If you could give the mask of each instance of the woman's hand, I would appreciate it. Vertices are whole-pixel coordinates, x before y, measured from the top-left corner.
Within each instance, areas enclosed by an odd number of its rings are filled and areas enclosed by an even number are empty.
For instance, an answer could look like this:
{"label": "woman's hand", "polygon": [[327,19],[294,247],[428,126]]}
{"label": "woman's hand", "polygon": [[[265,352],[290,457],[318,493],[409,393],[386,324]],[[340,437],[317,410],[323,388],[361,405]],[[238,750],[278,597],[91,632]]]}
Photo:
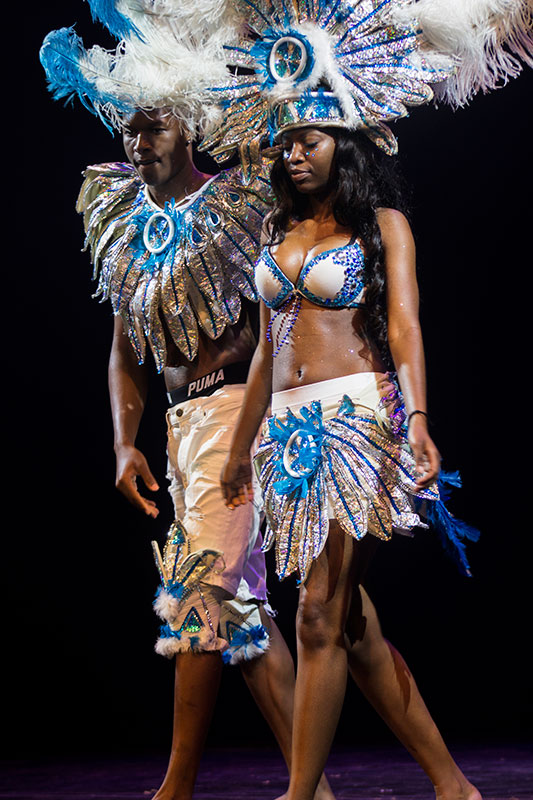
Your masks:
{"label": "woman's hand", "polygon": [[420,414],[416,414],[410,418],[408,433],[408,440],[416,462],[416,471],[419,476],[416,483],[419,488],[425,488],[437,478],[440,470],[441,457],[439,452],[428,433],[426,417]]}
{"label": "woman's hand", "polygon": [[234,509],[237,505],[245,505],[249,498],[252,499],[252,472],[251,461],[249,453],[241,456],[234,455],[230,453],[227,458],[223,467],[220,478],[222,490],[226,506],[230,509]]}

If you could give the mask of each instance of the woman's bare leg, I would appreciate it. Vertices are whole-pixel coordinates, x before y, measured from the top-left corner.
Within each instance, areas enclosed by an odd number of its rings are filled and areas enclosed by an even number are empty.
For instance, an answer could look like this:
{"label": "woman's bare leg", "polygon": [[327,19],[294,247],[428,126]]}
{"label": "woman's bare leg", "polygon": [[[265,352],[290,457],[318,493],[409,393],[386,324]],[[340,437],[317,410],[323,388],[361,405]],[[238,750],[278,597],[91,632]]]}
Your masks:
{"label": "woman's bare leg", "polygon": [[[291,766],[291,748],[293,713],[295,677],[292,657],[283,637],[273,619],[269,618],[265,611],[261,609],[262,623],[269,631],[270,644],[265,654],[251,660],[241,662],[241,667],[244,678],[257,705],[276,738],[289,770]],[[313,800],[334,800],[334,796],[325,776],[322,775]]]}
{"label": "woman's bare leg", "polygon": [[308,579],[301,590],[297,619],[298,663],[295,696],[291,776],[287,800],[312,800],[330,750],[344,699],[347,674],[347,655],[344,637],[346,618],[351,602],[352,590],[357,593],[369,552],[366,540],[358,543],[346,536],[335,523],[331,523],[326,548],[312,566]]}
{"label": "woman's bare leg", "polygon": [[423,769],[434,785],[437,800],[481,800],[481,794],[465,777],[452,758],[421,696],[414,679],[400,653],[383,637],[377,613],[365,590],[361,586],[362,611],[366,624],[362,638],[351,645],[348,651],[348,662],[350,673],[363,693],[393,732]]}
{"label": "woman's bare leg", "polygon": [[176,654],[173,734],[170,760],[164,780],[153,800],[191,800],[203,749],[219,687],[222,664],[220,652],[190,653]]}

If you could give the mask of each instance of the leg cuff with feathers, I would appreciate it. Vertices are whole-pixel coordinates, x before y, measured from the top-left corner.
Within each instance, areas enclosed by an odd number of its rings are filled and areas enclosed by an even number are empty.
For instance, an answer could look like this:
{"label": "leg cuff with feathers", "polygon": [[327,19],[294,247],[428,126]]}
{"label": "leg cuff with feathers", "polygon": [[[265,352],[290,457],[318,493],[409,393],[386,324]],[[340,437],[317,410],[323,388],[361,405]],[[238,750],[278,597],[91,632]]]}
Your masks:
{"label": "leg cuff with feathers", "polygon": [[260,611],[261,604],[255,601],[243,601],[236,598],[222,602],[220,621],[220,633],[227,639],[228,647],[223,653],[224,663],[234,664],[256,658],[265,652],[269,645],[269,635],[262,623]]}

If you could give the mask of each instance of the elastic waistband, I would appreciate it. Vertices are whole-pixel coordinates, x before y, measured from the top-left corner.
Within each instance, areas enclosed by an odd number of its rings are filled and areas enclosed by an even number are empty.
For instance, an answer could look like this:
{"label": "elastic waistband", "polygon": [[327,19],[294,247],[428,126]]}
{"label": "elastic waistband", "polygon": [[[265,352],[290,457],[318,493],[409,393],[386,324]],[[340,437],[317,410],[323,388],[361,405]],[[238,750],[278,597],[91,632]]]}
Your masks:
{"label": "elastic waistband", "polygon": [[219,369],[213,371],[167,393],[169,405],[173,406],[188,400],[211,395],[218,389],[227,384],[239,384],[246,383],[250,361],[229,364]]}
{"label": "elastic waistband", "polygon": [[323,401],[340,399],[345,394],[355,400],[364,390],[373,389],[378,393],[382,384],[390,383],[389,373],[361,372],[326,380],[274,393],[272,397],[272,413],[275,414],[288,408],[293,409],[317,400]]}

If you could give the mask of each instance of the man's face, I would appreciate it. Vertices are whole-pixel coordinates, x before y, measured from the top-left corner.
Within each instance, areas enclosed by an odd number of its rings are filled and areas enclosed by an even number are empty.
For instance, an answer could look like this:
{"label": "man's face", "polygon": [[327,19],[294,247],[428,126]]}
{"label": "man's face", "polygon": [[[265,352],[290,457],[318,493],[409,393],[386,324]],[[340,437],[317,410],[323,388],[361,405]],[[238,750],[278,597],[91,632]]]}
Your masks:
{"label": "man's face", "polygon": [[139,111],[125,119],[123,129],[123,144],[128,159],[133,165],[146,185],[156,187],[165,185],[179,173],[190,159],[186,138],[174,116],[160,109],[148,112]]}

